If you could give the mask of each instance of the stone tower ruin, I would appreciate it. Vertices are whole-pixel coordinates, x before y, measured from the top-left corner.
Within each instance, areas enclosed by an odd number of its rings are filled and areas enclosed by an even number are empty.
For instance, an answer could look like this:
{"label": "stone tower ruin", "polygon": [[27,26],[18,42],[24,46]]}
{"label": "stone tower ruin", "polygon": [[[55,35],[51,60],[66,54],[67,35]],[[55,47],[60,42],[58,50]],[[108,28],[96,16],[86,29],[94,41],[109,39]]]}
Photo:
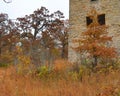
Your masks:
{"label": "stone tower ruin", "polygon": [[92,22],[89,17],[88,14],[90,12],[91,8],[95,8],[99,14],[98,13],[99,23],[102,24],[100,25],[105,24],[109,26],[108,31],[110,36],[111,35],[113,37],[113,41],[112,46],[113,46],[118,49],[117,50],[118,54],[120,53],[120,0],[70,0],[70,11],[69,15],[70,13],[69,19],[70,17],[70,25],[69,40],[68,55],[69,61],[74,62],[78,61],[79,60],[79,56],[77,55],[80,55],[76,53],[71,47],[77,46],[72,42],[75,38],[81,38],[79,37],[82,31],[83,33],[87,28],[88,25]]}

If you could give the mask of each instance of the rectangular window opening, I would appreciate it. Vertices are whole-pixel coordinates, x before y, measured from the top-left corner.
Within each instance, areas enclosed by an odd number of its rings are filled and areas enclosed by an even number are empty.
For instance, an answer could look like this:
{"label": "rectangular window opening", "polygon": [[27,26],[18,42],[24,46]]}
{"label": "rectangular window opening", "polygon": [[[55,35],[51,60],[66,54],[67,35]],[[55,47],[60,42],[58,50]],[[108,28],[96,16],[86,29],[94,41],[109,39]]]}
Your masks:
{"label": "rectangular window opening", "polygon": [[90,0],[93,1],[99,1],[97,0]]}
{"label": "rectangular window opening", "polygon": [[91,24],[93,21],[90,17],[89,15],[87,18],[86,16],[86,22],[87,20],[86,24],[87,22],[87,26]]}
{"label": "rectangular window opening", "polygon": [[102,15],[98,15],[98,21],[100,25],[105,25],[105,14],[100,14]]}

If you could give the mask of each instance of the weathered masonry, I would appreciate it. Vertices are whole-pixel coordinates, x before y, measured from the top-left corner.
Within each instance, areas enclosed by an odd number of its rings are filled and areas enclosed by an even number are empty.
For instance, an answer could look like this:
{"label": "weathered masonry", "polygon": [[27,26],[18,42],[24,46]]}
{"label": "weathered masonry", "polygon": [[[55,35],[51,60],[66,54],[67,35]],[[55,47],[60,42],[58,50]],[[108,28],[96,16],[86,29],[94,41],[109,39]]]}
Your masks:
{"label": "weathered masonry", "polygon": [[91,8],[95,8],[99,14],[98,15],[99,21],[98,21],[101,25],[104,24],[108,25],[109,27],[108,29],[109,35],[113,36],[113,43],[112,45],[117,48],[119,54],[120,52],[120,0],[70,0],[70,25],[69,40],[68,55],[69,61],[74,62],[78,61],[79,60],[79,56],[77,55],[80,55],[76,53],[71,47],[77,46],[71,41],[76,38],[80,38],[80,33],[85,31],[86,30],[88,25],[92,22],[89,17],[88,14],[90,12]]}

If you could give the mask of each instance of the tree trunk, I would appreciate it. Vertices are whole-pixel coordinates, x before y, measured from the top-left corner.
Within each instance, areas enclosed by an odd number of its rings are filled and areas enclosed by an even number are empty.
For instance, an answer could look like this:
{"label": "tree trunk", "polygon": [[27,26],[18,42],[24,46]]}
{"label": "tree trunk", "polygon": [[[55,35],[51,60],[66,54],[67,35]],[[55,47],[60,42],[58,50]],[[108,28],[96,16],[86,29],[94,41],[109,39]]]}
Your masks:
{"label": "tree trunk", "polygon": [[65,52],[66,54],[65,49],[65,45],[63,43],[62,47],[61,58],[64,58],[62,59],[66,58]]}
{"label": "tree trunk", "polygon": [[97,66],[98,60],[97,56],[93,56],[94,61],[93,62],[93,68]]}
{"label": "tree trunk", "polygon": [[1,49],[0,47],[0,49],[0,57],[2,52]]}
{"label": "tree trunk", "polygon": [[33,39],[36,40],[36,37],[38,33],[38,31],[35,27],[34,35]]}
{"label": "tree trunk", "polygon": [[1,57],[2,50],[1,45],[2,47],[2,42],[1,37],[2,39],[1,33],[0,31],[0,55]]}

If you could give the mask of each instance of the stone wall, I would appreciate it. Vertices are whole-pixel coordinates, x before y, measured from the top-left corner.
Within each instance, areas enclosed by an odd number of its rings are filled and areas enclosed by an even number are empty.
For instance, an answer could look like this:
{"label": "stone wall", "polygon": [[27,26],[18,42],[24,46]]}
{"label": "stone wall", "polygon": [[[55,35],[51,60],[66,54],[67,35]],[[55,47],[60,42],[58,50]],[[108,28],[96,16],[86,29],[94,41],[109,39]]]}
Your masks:
{"label": "stone wall", "polygon": [[70,27],[69,38],[69,42],[68,55],[69,61],[74,62],[79,61],[79,54],[78,54],[70,47],[78,46],[76,45],[72,42],[75,38],[80,38],[81,31],[82,32],[84,32],[87,28],[86,22],[86,18],[92,7],[95,7],[98,13],[101,14],[105,14],[105,21],[107,26],[108,24],[109,28],[108,30],[109,34],[109,35],[113,36],[113,43],[112,45],[117,48],[119,54],[120,46],[120,0],[98,0],[94,1],[88,0],[70,0],[70,17],[69,15],[70,21]]}

